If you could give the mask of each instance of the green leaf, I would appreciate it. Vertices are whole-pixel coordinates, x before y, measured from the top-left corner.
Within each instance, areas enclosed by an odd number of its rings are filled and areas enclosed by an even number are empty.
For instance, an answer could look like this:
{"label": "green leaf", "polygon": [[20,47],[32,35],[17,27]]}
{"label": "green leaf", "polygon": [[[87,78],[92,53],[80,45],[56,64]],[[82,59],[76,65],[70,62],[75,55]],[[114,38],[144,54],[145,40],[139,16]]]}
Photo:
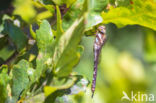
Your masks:
{"label": "green leaf", "polygon": [[33,2],[38,4],[36,5],[40,4],[39,5],[44,7],[45,8],[49,11],[50,11],[52,15],[55,13],[55,9],[54,2],[53,2],[50,0],[37,0],[40,2]]}
{"label": "green leaf", "polygon": [[44,103],[44,99],[45,99],[44,93],[41,93],[34,96],[28,98],[30,99],[28,99],[24,100],[24,103]]}
{"label": "green leaf", "polygon": [[156,44],[155,31],[154,31],[150,29],[145,29],[146,36],[145,34],[146,38],[145,36],[145,53],[144,57],[146,61],[151,62],[156,62]]}
{"label": "green leaf", "polygon": [[89,9],[90,9],[92,13],[93,12],[96,13],[94,12],[99,13],[105,9],[109,1],[110,0],[90,0]]}
{"label": "green leaf", "polygon": [[50,94],[55,92],[57,89],[56,87],[46,86],[45,85],[44,90],[45,96],[49,96]]}
{"label": "green leaf", "polygon": [[[76,76],[72,76],[67,79],[65,77],[63,80],[57,79],[59,78],[54,79],[54,82],[52,86],[45,86],[44,88],[44,92],[47,98],[45,99],[45,103],[49,103],[50,102],[54,103],[55,99],[59,96],[61,96],[68,93],[69,95],[70,91],[70,88],[77,82],[78,78]],[[56,83],[58,80],[59,84],[60,84],[60,81],[62,81],[62,84],[61,85],[56,85],[55,81]]]}
{"label": "green leaf", "polygon": [[47,10],[51,12],[52,16],[55,12],[55,6],[51,5],[44,5],[44,6]]}
{"label": "green leaf", "polygon": [[115,2],[116,6],[126,6],[130,5],[131,1],[129,0],[116,0]]}
{"label": "green leaf", "polygon": [[81,55],[82,55],[84,51],[84,47],[81,45],[79,45],[77,49],[77,52]]}
{"label": "green leaf", "polygon": [[33,82],[37,81],[42,75],[43,74],[45,73],[46,69],[48,69],[47,64],[49,58],[50,60],[51,55],[50,57],[47,53],[46,55],[46,51],[45,53],[41,52],[39,52],[36,62],[37,64],[36,70],[34,72],[34,81],[31,82]]}
{"label": "green leaf", "polygon": [[45,11],[40,13],[36,16],[36,20],[38,21],[42,21],[44,19],[52,17],[54,15],[49,11]]}
{"label": "green leaf", "polygon": [[27,87],[26,88],[22,96],[23,99],[26,95],[25,95],[27,91],[29,91],[31,86],[36,82],[38,82],[39,78],[44,74],[47,69],[50,69],[50,66],[48,66],[52,64],[52,60],[51,57],[52,59],[53,50],[54,46],[53,35],[50,24],[47,22],[49,21],[43,20],[41,24],[40,25],[39,31],[38,29],[36,32],[36,37],[37,45],[39,50],[38,55],[36,61],[36,68],[33,72],[33,75],[31,77],[31,81]]}
{"label": "green leaf", "polygon": [[33,31],[32,26],[31,24],[29,28],[30,28],[30,33],[34,40],[35,38],[36,40],[36,33]]}
{"label": "green leaf", "polygon": [[76,20],[75,21],[71,26],[60,38],[57,44],[56,45],[56,49],[55,47],[53,59],[54,61],[54,65],[53,65],[55,70],[54,71],[57,76],[62,77],[68,76],[72,71],[73,67],[79,62],[80,57],[80,53],[78,51],[77,53],[79,43],[84,33],[85,27],[85,19],[87,15],[88,10],[86,10],[88,6],[88,0],[85,0],[83,7],[82,5],[83,9],[82,7],[83,10],[80,17]]}
{"label": "green leaf", "polygon": [[96,28],[101,24],[103,20],[100,14],[103,10],[105,10],[106,7],[109,1],[110,0],[90,0],[89,9],[89,13],[87,18],[87,22],[86,26],[85,35],[89,36],[90,35],[94,35],[96,31]]}
{"label": "green leaf", "polygon": [[[69,51],[69,52],[65,54],[66,55],[61,58],[65,57],[64,58],[66,57],[68,59],[63,59],[58,62],[61,64],[57,64],[56,76],[57,75],[59,77],[63,77],[67,76],[72,72],[73,68],[76,64],[78,64],[80,58],[80,54],[75,52],[76,51],[71,51],[73,50]],[[64,60],[68,60],[66,61],[64,61]]]}
{"label": "green leaf", "polygon": [[0,34],[0,49],[2,49],[7,43],[7,37],[2,34]]}
{"label": "green leaf", "polygon": [[29,79],[28,75],[27,70],[29,67],[29,63],[25,60],[21,60],[18,64],[14,66],[12,72],[13,76],[12,79],[13,77],[12,81],[13,85],[12,83],[12,96],[14,101],[17,101],[20,96],[20,95],[25,88],[28,84],[29,83]]}
{"label": "green leaf", "polygon": [[53,39],[53,35],[50,24],[47,22],[49,21],[43,20],[41,24],[40,25],[39,31],[38,29],[36,32],[36,38],[38,47],[41,51],[44,50],[45,51],[46,50],[50,50],[50,48],[48,48],[52,45]]}
{"label": "green leaf", "polygon": [[109,0],[109,3],[114,5],[116,0]]}
{"label": "green leaf", "polygon": [[47,22],[49,21],[43,20],[40,26],[39,30],[36,31],[36,37],[37,43],[39,50],[38,56],[36,62],[37,62],[37,66],[35,72],[34,71],[35,75],[35,78],[36,80],[40,78],[38,77],[40,77],[42,73],[44,73],[47,68],[47,66],[49,63],[49,61],[51,61],[50,64],[52,63],[51,59],[52,57],[54,45],[54,36],[52,32],[50,24]]}
{"label": "green leaf", "polygon": [[[62,80],[63,83],[60,85],[60,82],[61,80],[57,78],[56,78],[53,80],[54,82],[52,86],[45,86],[44,89],[45,96],[48,96],[58,90],[61,90],[68,89],[74,85],[77,80],[77,78],[75,77],[70,77],[70,78]],[[58,81],[59,83],[59,85],[56,85],[55,81],[56,83]],[[57,80],[57,79],[58,79],[58,80]]]}
{"label": "green leaf", "polygon": [[38,0],[39,2],[45,5],[54,5],[54,2],[51,0]]}
{"label": "green leaf", "polygon": [[94,35],[99,25],[101,25],[101,24],[103,20],[99,13],[89,13],[88,15],[86,28],[85,33],[85,35],[90,36],[90,35]]}
{"label": "green leaf", "polygon": [[57,38],[58,40],[63,33],[64,32],[62,26],[61,14],[58,6],[56,6],[57,14]]}
{"label": "green leaf", "polygon": [[[38,82],[40,77],[43,76],[43,75],[47,69],[49,69],[47,64],[49,63],[47,63],[50,58],[51,57],[52,57],[50,54],[45,51],[43,52],[39,52],[38,56],[36,60],[36,66],[37,64],[36,69],[32,70],[34,69],[30,68],[27,70],[28,74],[29,77],[31,81],[30,82],[25,88],[24,92],[22,93],[21,98],[25,98],[26,94],[31,88],[31,87],[34,83]],[[32,72],[32,74],[28,73],[31,72]]]}
{"label": "green leaf", "polygon": [[[68,9],[68,13],[67,11],[66,13],[63,17],[63,20],[62,25],[64,30],[66,30],[74,23],[77,18],[81,16],[84,12],[88,11],[87,6],[88,8],[88,4],[87,1],[89,0],[78,0],[71,6],[72,7]],[[85,2],[87,3],[84,3]]]}
{"label": "green leaf", "polygon": [[84,19],[85,19],[83,15],[81,18],[76,20],[72,26],[61,36],[57,45],[56,46],[54,53],[54,58],[53,56],[54,63],[56,66],[56,71],[58,76],[65,76],[69,75],[69,74],[72,70],[72,69],[75,65],[76,64],[77,64],[80,57],[76,50],[77,50],[77,47],[84,33],[83,33],[85,28],[84,23]]}
{"label": "green leaf", "polygon": [[1,58],[5,61],[11,56],[12,56],[15,51],[16,50],[12,47],[8,45],[7,45],[1,49],[0,52],[0,58]]}
{"label": "green leaf", "polygon": [[12,21],[6,21],[5,24],[5,28],[3,32],[6,34],[8,34],[8,35],[11,39],[17,48],[18,51],[20,51],[24,49],[26,45],[28,40],[26,36],[22,30],[18,27],[16,26],[12,23],[10,22]]}
{"label": "green leaf", "polygon": [[55,4],[59,5],[66,4],[68,6],[66,7],[70,7],[76,0],[52,0]]}
{"label": "green leaf", "polygon": [[6,73],[8,73],[8,69],[7,66],[3,65],[0,69],[0,80],[1,78],[0,83],[0,103],[5,103],[8,96],[7,86],[10,79],[9,78],[8,74]]}
{"label": "green leaf", "polygon": [[139,25],[150,28],[154,30],[156,30],[156,2],[155,2],[152,0],[133,0],[133,4],[129,6],[125,7],[119,7],[110,9],[108,12],[103,12],[102,15],[103,19],[103,23],[107,24],[108,23],[113,23],[117,25],[119,27],[123,27],[127,25]]}

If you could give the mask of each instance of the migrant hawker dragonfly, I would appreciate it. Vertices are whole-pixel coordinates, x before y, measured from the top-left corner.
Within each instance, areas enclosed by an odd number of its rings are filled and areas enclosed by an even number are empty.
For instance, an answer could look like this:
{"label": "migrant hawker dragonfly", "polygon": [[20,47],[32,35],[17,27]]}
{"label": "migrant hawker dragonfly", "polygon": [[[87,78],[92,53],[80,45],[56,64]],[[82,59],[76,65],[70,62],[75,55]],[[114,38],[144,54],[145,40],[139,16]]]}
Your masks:
{"label": "migrant hawker dragonfly", "polygon": [[92,89],[92,98],[94,95],[96,85],[96,81],[97,73],[98,63],[99,59],[98,61],[100,53],[102,48],[106,41],[106,30],[105,26],[99,26],[96,32],[96,35],[94,43],[94,48],[93,46],[94,52],[94,68],[93,77],[91,91]]}

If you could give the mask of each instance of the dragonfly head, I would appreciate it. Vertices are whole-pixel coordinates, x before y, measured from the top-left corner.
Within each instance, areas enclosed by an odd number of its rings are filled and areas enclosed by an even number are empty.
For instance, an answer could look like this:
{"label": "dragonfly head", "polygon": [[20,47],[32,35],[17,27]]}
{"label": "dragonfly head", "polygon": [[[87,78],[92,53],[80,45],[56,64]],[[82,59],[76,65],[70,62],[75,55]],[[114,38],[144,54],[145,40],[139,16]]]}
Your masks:
{"label": "dragonfly head", "polygon": [[98,27],[98,31],[103,34],[107,33],[106,32],[106,27],[103,25]]}

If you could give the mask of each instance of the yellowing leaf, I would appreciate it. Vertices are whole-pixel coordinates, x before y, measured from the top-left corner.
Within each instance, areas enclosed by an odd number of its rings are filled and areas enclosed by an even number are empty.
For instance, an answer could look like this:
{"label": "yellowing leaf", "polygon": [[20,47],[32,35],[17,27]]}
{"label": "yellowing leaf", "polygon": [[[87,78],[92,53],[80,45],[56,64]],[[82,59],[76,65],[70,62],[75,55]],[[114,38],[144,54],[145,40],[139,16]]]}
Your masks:
{"label": "yellowing leaf", "polygon": [[56,87],[46,86],[45,85],[44,90],[45,96],[49,96],[50,94],[55,92],[57,89]]}
{"label": "yellowing leaf", "polygon": [[33,18],[36,14],[36,12],[34,8],[33,9],[33,4],[31,0],[23,0],[25,1],[21,0],[16,0],[14,3],[15,8],[14,13],[14,14],[19,15],[23,18],[21,19],[23,19],[28,22],[29,22],[31,18]]}
{"label": "yellowing leaf", "polygon": [[139,25],[150,28],[154,30],[156,30],[156,2],[155,2],[152,0],[133,0],[134,3],[127,7],[119,7],[110,9],[106,14],[106,12],[102,12],[103,22],[103,23],[107,24],[108,23],[113,23],[117,25],[119,27],[123,27],[127,25]]}
{"label": "yellowing leaf", "polygon": [[44,19],[52,17],[54,15],[49,11],[45,11],[43,12],[42,12],[36,16],[37,21],[43,20]]}

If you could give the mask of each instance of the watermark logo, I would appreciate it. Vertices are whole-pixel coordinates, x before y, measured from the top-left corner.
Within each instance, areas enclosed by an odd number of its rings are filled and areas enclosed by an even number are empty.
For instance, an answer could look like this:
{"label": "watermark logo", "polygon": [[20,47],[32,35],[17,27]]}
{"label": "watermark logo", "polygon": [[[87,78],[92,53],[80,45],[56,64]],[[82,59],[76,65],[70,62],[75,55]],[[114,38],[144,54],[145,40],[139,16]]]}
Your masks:
{"label": "watermark logo", "polygon": [[146,101],[150,102],[153,102],[155,98],[154,94],[148,94],[142,93],[138,91],[137,93],[134,93],[132,90],[129,96],[124,90],[123,92],[123,97],[121,99],[122,101],[126,100],[129,101],[133,101],[131,102],[136,101],[142,102],[144,101],[148,102]]}

